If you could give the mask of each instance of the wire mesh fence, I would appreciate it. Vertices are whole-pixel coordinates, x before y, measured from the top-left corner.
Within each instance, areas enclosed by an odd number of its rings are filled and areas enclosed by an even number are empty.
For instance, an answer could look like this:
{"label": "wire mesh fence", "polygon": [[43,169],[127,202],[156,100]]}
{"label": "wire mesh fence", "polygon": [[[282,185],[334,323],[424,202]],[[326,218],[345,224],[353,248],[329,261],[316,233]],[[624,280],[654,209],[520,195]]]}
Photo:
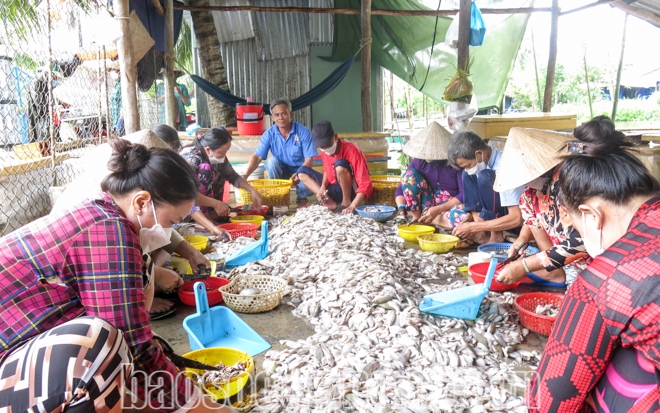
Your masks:
{"label": "wire mesh fence", "polygon": [[[0,235],[4,235],[37,218],[48,214],[61,187],[71,182],[84,173],[80,159],[111,136],[123,135],[121,117],[121,93],[119,77],[118,53],[110,36],[118,36],[111,10],[92,2],[81,0],[50,0],[39,2],[28,2],[24,0],[0,0]],[[155,80],[157,75],[153,74],[150,78],[155,81],[147,92],[139,92],[141,128],[150,128],[161,122],[162,104],[158,102]],[[150,69],[156,71],[156,66],[150,65]]]}

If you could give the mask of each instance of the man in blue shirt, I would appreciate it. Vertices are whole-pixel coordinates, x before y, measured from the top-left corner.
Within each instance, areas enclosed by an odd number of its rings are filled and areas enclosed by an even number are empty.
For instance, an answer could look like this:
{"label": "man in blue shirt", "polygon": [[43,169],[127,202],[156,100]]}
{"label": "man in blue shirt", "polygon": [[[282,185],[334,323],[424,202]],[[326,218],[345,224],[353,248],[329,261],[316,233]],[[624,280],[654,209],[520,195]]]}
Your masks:
{"label": "man in blue shirt", "polygon": [[462,247],[475,244],[504,242],[503,231],[510,230],[520,227],[523,221],[519,206],[519,199],[525,186],[522,186],[498,193],[493,189],[496,173],[500,163],[502,151],[494,147],[489,146],[480,136],[473,132],[462,128],[452,136],[448,149],[448,160],[451,166],[464,169],[462,174],[465,211],[468,212],[468,219],[454,228],[453,234],[463,239]]}
{"label": "man in blue shirt", "polygon": [[266,163],[265,168],[269,179],[291,179],[297,186],[297,199],[298,203],[304,203],[312,194],[298,178],[297,171],[302,166],[312,167],[313,159],[318,153],[314,146],[310,130],[304,126],[291,120],[292,115],[291,104],[287,99],[277,99],[270,104],[271,115],[274,125],[264,132],[256,150],[250,159],[246,170],[243,176],[246,180],[257,167],[263,159],[267,158],[269,150],[272,154]]}

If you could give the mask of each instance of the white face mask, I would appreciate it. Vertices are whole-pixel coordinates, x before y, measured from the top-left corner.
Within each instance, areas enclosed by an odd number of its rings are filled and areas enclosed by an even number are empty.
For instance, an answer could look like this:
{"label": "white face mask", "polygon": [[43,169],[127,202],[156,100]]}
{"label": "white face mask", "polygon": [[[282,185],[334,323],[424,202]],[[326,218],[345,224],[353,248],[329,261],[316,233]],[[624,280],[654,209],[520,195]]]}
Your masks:
{"label": "white face mask", "polygon": [[[480,172],[486,169],[486,165],[484,161],[483,160],[483,152],[482,155],[482,161],[477,163],[473,168],[468,169],[464,170],[466,171],[468,175],[476,175]],[[477,158],[477,154],[475,151],[475,161]]]}
{"label": "white face mask", "polygon": [[337,148],[338,141],[336,139],[334,143],[332,146],[331,146],[327,148],[320,148],[323,152],[329,155],[333,155],[335,152]]}
{"label": "white face mask", "polygon": [[143,228],[139,215],[137,215],[138,221],[140,225],[139,236],[139,240],[143,253],[147,254],[157,249],[167,245],[171,242],[170,239],[172,231],[172,228],[165,229],[158,222],[155,211],[155,208],[152,199],[151,203],[153,216],[156,223],[152,228]]}
{"label": "white face mask", "polygon": [[582,212],[582,222],[583,232],[582,237],[583,243],[587,252],[591,257],[595,257],[602,254],[604,250],[602,246],[602,233],[601,229],[597,229],[598,237],[598,241],[593,243],[588,237],[587,230],[586,221],[584,212]]}
{"label": "white face mask", "polygon": [[219,158],[214,157],[210,157],[209,160],[211,164],[220,164],[224,163],[226,158],[225,157]]}
{"label": "white face mask", "polygon": [[549,179],[549,178],[540,177],[533,180],[526,184],[524,185],[526,186],[533,189],[538,190],[542,190],[545,186]]}

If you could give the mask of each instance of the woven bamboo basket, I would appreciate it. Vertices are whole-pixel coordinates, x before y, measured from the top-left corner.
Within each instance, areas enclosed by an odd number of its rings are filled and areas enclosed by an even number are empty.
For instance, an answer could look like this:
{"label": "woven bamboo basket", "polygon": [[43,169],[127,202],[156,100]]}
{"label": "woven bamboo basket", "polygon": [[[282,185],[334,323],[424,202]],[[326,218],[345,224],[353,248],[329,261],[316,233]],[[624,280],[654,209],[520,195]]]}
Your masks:
{"label": "woven bamboo basket", "polygon": [[401,183],[401,177],[397,175],[372,175],[371,179],[373,187],[373,191],[369,199],[369,204],[387,205],[396,207],[395,196],[397,186]]}
{"label": "woven bamboo basket", "polygon": [[[290,193],[292,182],[291,180],[281,179],[258,179],[256,180],[249,180],[250,185],[253,186],[262,197],[263,204],[269,205],[269,214],[272,214],[272,206],[290,205]],[[243,205],[252,204],[252,197],[250,192],[243,189],[239,189],[239,194]]]}
{"label": "woven bamboo basket", "polygon": [[[230,284],[224,286],[219,289],[222,293],[226,305],[231,309],[237,312],[246,313],[259,313],[269,311],[276,307],[280,302],[283,296],[286,281],[282,278],[265,275],[251,275],[249,276],[238,276],[232,280]],[[240,295],[240,292],[247,288],[255,288],[261,291],[261,294],[251,295]]]}

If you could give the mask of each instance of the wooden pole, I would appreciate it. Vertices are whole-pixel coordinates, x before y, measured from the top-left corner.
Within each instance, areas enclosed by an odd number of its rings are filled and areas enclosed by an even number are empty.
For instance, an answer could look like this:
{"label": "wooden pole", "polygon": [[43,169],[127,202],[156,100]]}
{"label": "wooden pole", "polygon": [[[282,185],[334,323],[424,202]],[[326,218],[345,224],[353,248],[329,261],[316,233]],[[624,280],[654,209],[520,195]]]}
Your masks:
{"label": "wooden pole", "polygon": [[[302,7],[274,7],[252,6],[205,6],[175,5],[175,10],[204,11],[219,11],[223,12],[244,11],[288,13],[331,14],[352,15],[361,14],[361,9],[341,8],[324,8]],[[440,16],[452,16],[456,14],[458,10],[400,10],[378,9],[372,9],[371,14],[383,16],[429,16],[433,17]],[[480,9],[482,14],[525,14],[535,12],[551,12],[551,8],[532,8],[490,8]]]}
{"label": "wooden pole", "polygon": [[114,9],[115,19],[119,19],[120,30],[122,34],[121,38],[117,41],[121,78],[122,104],[122,111],[124,118],[124,125],[126,134],[132,133],[140,130],[140,123],[137,99],[137,84],[136,63],[133,59],[128,0],[114,0]]}
{"label": "wooden pole", "polygon": [[467,69],[469,62],[469,50],[470,32],[471,8],[472,0],[461,0],[460,3],[459,28],[458,45],[458,68],[465,70]]}
{"label": "wooden pole", "polygon": [[589,74],[586,56],[586,45],[583,45],[583,58],[585,74],[585,80],[587,88],[588,99],[590,111],[590,117],[593,118],[594,116],[593,109],[591,92],[589,80]]}
{"label": "wooden pole", "polygon": [[362,71],[361,82],[361,97],[362,119],[363,132],[369,132],[373,131],[373,121],[371,105],[371,18],[371,0],[362,0],[362,12],[361,16],[362,30],[362,38],[361,67]]}
{"label": "wooden pole", "polygon": [[176,100],[174,93],[175,80],[174,75],[174,28],[173,5],[173,0],[165,0],[165,28],[164,32],[165,38],[165,73],[163,77],[164,82],[165,116],[166,125],[176,128],[175,110]]}
{"label": "wooden pole", "polygon": [[622,39],[621,50],[617,74],[615,89],[615,94],[613,98],[613,103],[612,114],[611,118],[613,122],[616,120],[616,116],[618,105],[620,90],[621,77],[623,65],[626,39],[626,35],[628,18],[629,14],[625,13]]}
{"label": "wooden pole", "polygon": [[615,0],[599,0],[594,3],[589,4],[582,6],[574,8],[574,9],[563,11],[560,14],[561,16],[573,13],[604,4],[608,4],[613,2]]}
{"label": "wooden pole", "polygon": [[539,107],[542,107],[542,98],[540,88],[540,83],[539,78],[537,61],[535,47],[535,41],[533,31],[531,32],[532,40],[533,58],[534,62],[535,76],[537,95],[535,102],[535,110],[538,110]]}
{"label": "wooden pole", "polygon": [[557,55],[558,21],[560,12],[559,5],[559,0],[553,0],[552,5],[551,25],[550,46],[546,80],[543,104],[543,112],[548,113],[551,111],[552,103],[553,88],[555,79],[556,59]]}

